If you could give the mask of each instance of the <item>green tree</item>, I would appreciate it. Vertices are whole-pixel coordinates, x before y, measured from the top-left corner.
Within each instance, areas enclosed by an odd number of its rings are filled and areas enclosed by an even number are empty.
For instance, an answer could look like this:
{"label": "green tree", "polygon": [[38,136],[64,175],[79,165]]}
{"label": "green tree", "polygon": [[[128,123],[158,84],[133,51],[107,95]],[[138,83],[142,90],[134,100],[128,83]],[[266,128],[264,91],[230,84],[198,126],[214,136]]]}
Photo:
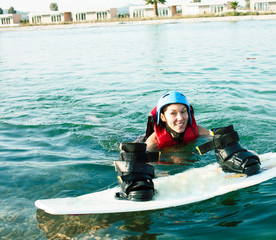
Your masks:
{"label": "green tree", "polygon": [[163,4],[167,1],[165,0],[145,0],[147,6],[149,4],[153,4],[154,6],[154,10],[155,16],[158,16],[158,9],[157,5],[158,3]]}
{"label": "green tree", "polygon": [[231,2],[230,3],[230,8],[233,9],[234,15],[236,12],[236,10],[239,6],[239,2],[235,1]]}
{"label": "green tree", "polygon": [[0,8],[0,14],[3,14],[3,10],[4,9]]}
{"label": "green tree", "polygon": [[8,10],[8,14],[16,14],[16,12],[13,7],[10,7]]}
{"label": "green tree", "polygon": [[57,3],[52,2],[50,5],[50,10],[53,11],[58,11],[58,7]]}

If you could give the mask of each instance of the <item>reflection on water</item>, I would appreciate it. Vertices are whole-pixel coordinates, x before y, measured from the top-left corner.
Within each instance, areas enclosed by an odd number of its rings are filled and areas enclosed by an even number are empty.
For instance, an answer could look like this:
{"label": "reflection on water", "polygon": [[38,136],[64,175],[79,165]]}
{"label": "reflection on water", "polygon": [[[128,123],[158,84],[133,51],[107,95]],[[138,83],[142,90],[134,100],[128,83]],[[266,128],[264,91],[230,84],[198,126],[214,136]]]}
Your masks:
{"label": "reflection on water", "polygon": [[[220,227],[229,228],[237,227],[242,224],[248,225],[247,221],[248,213],[253,214],[255,219],[259,219],[257,215],[251,212],[250,208],[254,207],[254,200],[258,191],[258,186],[246,188],[246,191],[241,190],[220,196],[201,202],[178,207],[161,210],[129,213],[101,214],[79,215],[53,215],[46,213],[42,210],[37,210],[36,217],[39,227],[45,234],[48,239],[83,239],[115,239],[156,239],[166,233],[168,235],[172,234],[177,239],[202,239],[203,229],[208,229],[208,236],[216,236],[216,232],[219,231]],[[202,229],[201,233],[197,234],[193,229]],[[181,230],[185,230],[185,236],[184,236]]]}
{"label": "reflection on water", "polygon": [[122,232],[129,232],[120,239],[130,239],[129,236],[135,237],[135,239],[156,239],[157,234],[151,234],[147,233],[152,223],[151,215],[143,213],[129,213],[107,214],[85,215],[52,215],[47,213],[42,210],[37,210],[36,215],[36,220],[37,218],[39,228],[44,231],[47,238],[50,239],[71,239],[75,237],[79,238],[84,235],[86,239],[93,239],[97,237],[102,237],[105,239],[116,239],[116,230],[113,231],[112,236],[110,233],[108,234],[101,230],[108,228],[114,229],[114,227],[121,231],[118,237],[124,233]]}
{"label": "reflection on water", "polygon": [[244,221],[233,221],[229,222],[221,222],[215,226],[231,227],[235,227],[239,224],[243,222]]}

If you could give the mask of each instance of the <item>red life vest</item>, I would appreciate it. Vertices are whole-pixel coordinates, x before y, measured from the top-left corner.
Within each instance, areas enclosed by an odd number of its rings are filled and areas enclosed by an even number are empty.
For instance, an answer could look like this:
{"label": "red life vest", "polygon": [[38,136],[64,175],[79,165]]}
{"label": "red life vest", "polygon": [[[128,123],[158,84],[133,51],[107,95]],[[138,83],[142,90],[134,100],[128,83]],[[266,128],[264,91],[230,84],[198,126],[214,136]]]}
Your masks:
{"label": "red life vest", "polygon": [[[157,125],[157,120],[156,122],[157,116],[156,118],[157,107],[156,107],[151,111],[150,115],[153,117],[154,123],[154,130],[156,134],[157,140],[157,144],[158,148],[163,148],[179,144],[179,142],[178,142],[173,139],[168,131],[159,125]],[[198,138],[199,137],[198,132],[198,130],[195,118],[194,117],[193,111],[192,107],[190,107],[192,120],[192,124],[186,127],[183,138],[182,143],[186,143],[190,141],[192,141]]]}

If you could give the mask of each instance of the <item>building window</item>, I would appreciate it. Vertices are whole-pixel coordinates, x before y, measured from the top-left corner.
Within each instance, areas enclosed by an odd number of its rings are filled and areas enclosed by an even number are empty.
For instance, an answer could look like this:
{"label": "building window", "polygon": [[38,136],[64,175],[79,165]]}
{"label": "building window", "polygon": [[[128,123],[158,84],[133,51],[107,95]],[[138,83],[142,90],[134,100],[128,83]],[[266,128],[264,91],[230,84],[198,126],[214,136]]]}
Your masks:
{"label": "building window", "polygon": [[11,18],[2,18],[1,21],[2,26],[3,25],[7,25],[11,24]]}
{"label": "building window", "polygon": [[76,16],[76,20],[79,21],[86,21],[86,13],[77,13]]}
{"label": "building window", "polygon": [[33,16],[32,19],[32,23],[40,24],[41,22],[41,16]]}
{"label": "building window", "polygon": [[97,20],[102,20],[107,19],[107,12],[97,12]]}
{"label": "building window", "polygon": [[257,11],[269,11],[269,7],[267,2],[258,2],[254,4],[254,10]]}
{"label": "building window", "polygon": [[212,5],[214,6],[210,6],[210,9],[211,13],[216,13],[214,14],[219,13],[223,12],[223,5]]}
{"label": "building window", "polygon": [[158,15],[162,17],[167,16],[168,16],[168,8],[159,8],[158,11]]}
{"label": "building window", "polygon": [[52,15],[51,17],[51,21],[52,23],[56,23],[61,22],[61,15]]}
{"label": "building window", "polygon": [[215,11],[214,6],[210,6],[210,9],[211,13],[215,13]]}
{"label": "building window", "polygon": [[144,14],[145,10],[143,9],[136,9],[133,11],[133,15],[134,19],[135,17],[139,18],[140,17],[144,17]]}

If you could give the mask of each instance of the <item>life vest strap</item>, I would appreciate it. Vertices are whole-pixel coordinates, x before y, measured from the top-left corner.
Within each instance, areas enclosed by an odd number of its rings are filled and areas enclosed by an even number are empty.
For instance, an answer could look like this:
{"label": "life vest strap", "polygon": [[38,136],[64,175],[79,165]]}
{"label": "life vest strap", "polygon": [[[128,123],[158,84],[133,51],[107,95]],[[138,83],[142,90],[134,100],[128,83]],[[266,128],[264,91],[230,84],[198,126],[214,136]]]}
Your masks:
{"label": "life vest strap", "polygon": [[154,119],[152,115],[150,114],[148,117],[146,132],[146,133],[143,139],[143,142],[145,142],[150,136],[154,131]]}

